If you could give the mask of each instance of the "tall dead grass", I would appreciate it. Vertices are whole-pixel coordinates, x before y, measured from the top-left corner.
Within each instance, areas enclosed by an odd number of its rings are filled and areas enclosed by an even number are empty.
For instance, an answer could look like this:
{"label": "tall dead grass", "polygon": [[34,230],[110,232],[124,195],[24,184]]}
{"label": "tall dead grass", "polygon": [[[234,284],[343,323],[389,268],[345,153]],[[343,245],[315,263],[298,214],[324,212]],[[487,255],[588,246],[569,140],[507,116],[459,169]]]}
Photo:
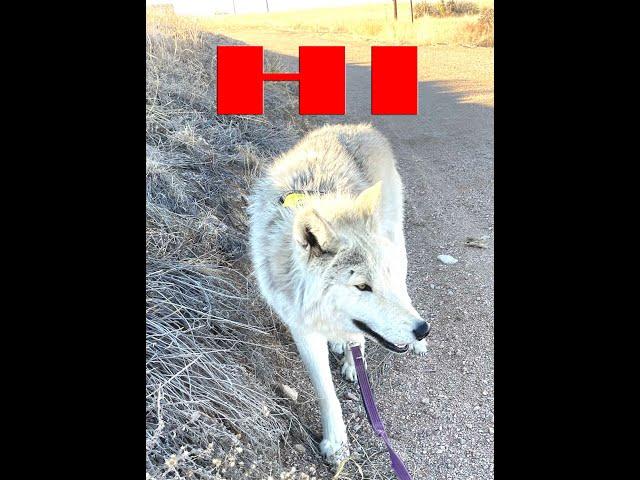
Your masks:
{"label": "tall dead grass", "polygon": [[[280,443],[294,432],[302,442],[311,442],[304,427],[273,386],[279,382],[270,366],[276,351],[286,361],[286,352],[280,352],[274,320],[247,279],[245,206],[247,191],[262,162],[294,145],[303,127],[296,118],[295,98],[285,83],[272,84],[265,91],[265,117],[217,116],[215,112],[216,45],[231,43],[229,39],[202,31],[194,22],[151,9],[147,16],[146,161],[147,231],[146,400],[147,444],[147,478],[264,478],[278,470]],[[282,69],[273,57],[267,57],[269,71]]]}

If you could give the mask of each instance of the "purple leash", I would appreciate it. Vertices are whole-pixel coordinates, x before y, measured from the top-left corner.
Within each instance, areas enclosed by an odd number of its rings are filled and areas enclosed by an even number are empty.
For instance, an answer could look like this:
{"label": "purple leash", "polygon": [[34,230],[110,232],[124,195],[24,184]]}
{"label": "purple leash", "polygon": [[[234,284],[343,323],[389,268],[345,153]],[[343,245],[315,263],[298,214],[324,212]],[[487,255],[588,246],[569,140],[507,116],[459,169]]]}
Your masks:
{"label": "purple leash", "polygon": [[366,372],[360,346],[356,344],[350,347],[353,357],[355,365],[362,398],[369,421],[374,431],[385,443],[391,459],[391,465],[399,480],[413,480],[402,461],[392,448],[377,410],[372,392]]}

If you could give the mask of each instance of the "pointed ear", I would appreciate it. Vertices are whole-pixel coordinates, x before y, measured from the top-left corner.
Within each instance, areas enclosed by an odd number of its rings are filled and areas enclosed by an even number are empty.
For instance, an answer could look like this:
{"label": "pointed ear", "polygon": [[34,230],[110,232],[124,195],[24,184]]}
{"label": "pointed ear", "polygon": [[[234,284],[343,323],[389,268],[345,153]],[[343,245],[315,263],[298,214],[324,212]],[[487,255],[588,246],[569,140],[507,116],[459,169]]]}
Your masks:
{"label": "pointed ear", "polygon": [[314,256],[318,257],[325,253],[332,253],[332,247],[337,239],[337,235],[331,225],[313,208],[309,208],[301,211],[297,214],[294,220],[293,231],[294,239],[299,246],[309,251],[310,256]]}
{"label": "pointed ear", "polygon": [[356,207],[360,212],[366,216],[372,216],[380,209],[382,202],[382,181],[378,181],[377,183],[361,192],[355,200]]}

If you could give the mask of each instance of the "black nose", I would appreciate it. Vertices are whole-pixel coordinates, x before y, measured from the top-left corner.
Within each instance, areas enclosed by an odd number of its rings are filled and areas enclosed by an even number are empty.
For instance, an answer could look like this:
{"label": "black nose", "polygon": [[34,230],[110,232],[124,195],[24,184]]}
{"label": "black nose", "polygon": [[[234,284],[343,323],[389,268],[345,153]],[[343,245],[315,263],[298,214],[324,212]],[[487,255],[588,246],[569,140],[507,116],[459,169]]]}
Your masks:
{"label": "black nose", "polygon": [[421,340],[423,339],[429,334],[430,330],[430,326],[427,322],[423,322],[423,323],[413,330],[413,332],[417,340]]}

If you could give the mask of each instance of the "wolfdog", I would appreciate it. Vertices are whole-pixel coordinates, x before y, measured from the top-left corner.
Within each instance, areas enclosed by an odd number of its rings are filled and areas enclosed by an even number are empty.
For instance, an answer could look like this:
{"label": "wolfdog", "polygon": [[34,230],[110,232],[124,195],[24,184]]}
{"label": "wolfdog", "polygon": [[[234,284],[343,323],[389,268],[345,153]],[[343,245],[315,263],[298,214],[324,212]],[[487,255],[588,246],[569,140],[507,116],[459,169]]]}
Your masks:
{"label": "wolfdog", "polygon": [[353,382],[357,379],[349,342],[358,342],[364,350],[365,335],[393,352],[403,353],[410,349],[419,354],[426,353],[425,338],[431,329],[412,305],[406,288],[407,260],[403,230],[403,196],[402,185],[389,142],[370,125],[326,125],[310,133],[288,152],[276,159],[254,186],[249,202],[250,230],[250,254],[261,293],[290,331],[318,396],[323,433],[320,449],[327,462],[336,464],[349,455],[347,436],[340,405],[333,386],[328,353],[328,344],[336,354],[343,354],[341,372],[346,380]]}

